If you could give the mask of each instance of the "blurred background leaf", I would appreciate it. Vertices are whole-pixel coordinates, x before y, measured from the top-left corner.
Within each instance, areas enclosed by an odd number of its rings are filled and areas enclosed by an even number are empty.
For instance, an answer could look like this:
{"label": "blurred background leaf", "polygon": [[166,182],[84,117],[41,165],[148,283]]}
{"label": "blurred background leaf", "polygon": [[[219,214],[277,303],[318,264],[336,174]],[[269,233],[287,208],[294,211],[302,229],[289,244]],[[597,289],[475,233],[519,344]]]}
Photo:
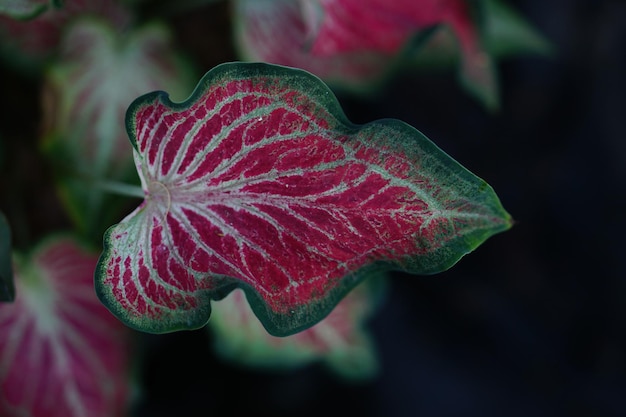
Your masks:
{"label": "blurred background leaf", "polygon": [[20,19],[24,20],[34,18],[39,14],[52,7],[57,8],[62,6],[62,0],[0,0],[0,14],[3,14],[15,19]]}
{"label": "blurred background leaf", "polygon": [[42,146],[56,170],[58,190],[67,209],[79,232],[98,243],[107,227],[119,221],[129,203],[127,197],[113,196],[98,186],[101,181],[114,181],[139,185],[133,160],[133,150],[125,128],[125,113],[131,102],[142,94],[156,90],[167,90],[174,100],[181,100],[191,93],[196,81],[193,65],[176,50],[168,28],[163,24],[151,23],[135,30],[119,33],[105,21],[92,18],[81,18],[68,29],[63,41],[59,57],[53,61],[46,72],[44,95],[44,128]]}

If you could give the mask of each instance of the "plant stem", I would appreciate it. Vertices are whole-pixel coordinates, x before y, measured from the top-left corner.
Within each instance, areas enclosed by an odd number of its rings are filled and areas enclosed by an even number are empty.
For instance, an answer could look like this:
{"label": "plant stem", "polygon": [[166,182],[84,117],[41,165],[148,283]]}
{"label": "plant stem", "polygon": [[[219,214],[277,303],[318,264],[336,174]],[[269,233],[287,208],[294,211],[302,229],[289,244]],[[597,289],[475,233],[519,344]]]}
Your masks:
{"label": "plant stem", "polygon": [[95,187],[108,192],[119,195],[132,197],[145,198],[145,192],[141,187],[134,185],[112,181],[99,180],[94,182]]}

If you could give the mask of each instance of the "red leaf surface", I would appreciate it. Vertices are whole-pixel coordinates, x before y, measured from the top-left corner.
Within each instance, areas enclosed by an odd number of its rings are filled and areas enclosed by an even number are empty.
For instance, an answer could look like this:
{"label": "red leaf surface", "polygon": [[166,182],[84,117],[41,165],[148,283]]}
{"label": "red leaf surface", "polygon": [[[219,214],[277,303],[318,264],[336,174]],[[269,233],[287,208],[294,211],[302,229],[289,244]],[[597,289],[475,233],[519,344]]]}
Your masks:
{"label": "red leaf surface", "polygon": [[22,416],[43,417],[114,417],[124,415],[130,388],[126,373],[128,362],[128,329],[124,326],[101,305],[93,289],[93,272],[97,262],[97,256],[80,248],[73,240],[64,237],[51,239],[41,244],[29,258],[15,257],[16,300],[11,304],[0,304],[0,414],[4,417]]}
{"label": "red leaf surface", "polygon": [[463,45],[477,44],[477,33],[470,12],[470,2],[465,0],[318,0],[323,10],[322,17],[312,48],[312,53],[323,55],[362,50],[375,50],[391,55],[397,53],[417,31],[439,24],[446,24],[452,27]]}
{"label": "red leaf surface", "polygon": [[102,301],[127,324],[144,331],[161,332],[204,326],[210,314],[210,299],[220,299],[237,285],[245,290],[254,312],[272,335],[288,335],[319,322],[359,280],[356,271],[397,269],[419,274],[435,273],[448,268],[490,236],[511,226],[510,219],[491,188],[452,159],[411,126],[397,120],[384,120],[357,126],[348,121],[331,91],[317,78],[303,71],[265,64],[221,64],[205,75],[188,102],[175,104],[161,91],[138,98],[127,112],[127,125],[146,199],[133,213],[107,231],[96,277],[96,288]]}

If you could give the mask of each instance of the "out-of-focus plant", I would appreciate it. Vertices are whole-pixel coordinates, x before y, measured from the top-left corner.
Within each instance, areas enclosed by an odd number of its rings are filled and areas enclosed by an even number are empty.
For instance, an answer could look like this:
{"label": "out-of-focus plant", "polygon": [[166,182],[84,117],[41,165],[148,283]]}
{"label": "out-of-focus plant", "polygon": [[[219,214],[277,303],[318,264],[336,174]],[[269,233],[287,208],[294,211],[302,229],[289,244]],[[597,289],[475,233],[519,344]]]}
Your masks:
{"label": "out-of-focus plant", "polygon": [[400,71],[417,74],[424,69],[444,70],[457,67],[462,86],[487,108],[494,110],[499,106],[499,89],[496,64],[498,58],[524,53],[547,55],[552,51],[547,41],[541,36],[513,10],[499,0],[472,1],[410,0],[235,0],[235,37],[240,54],[247,60],[269,62],[306,69],[319,76],[333,87],[355,93],[372,93],[384,87],[387,80]]}
{"label": "out-of-focus plant", "polygon": [[50,236],[34,248],[30,255],[14,254],[16,294],[14,303],[1,305],[0,311],[0,414],[4,416],[23,415],[58,417],[75,416],[112,417],[125,415],[130,393],[130,332],[103,307],[93,291],[93,273],[98,253],[84,247],[72,238],[64,236]]}
{"label": "out-of-focus plant", "polygon": [[132,13],[123,2],[114,0],[69,0],[65,1],[57,0],[46,1],[10,0],[2,0],[0,7],[0,52],[5,58],[4,62],[37,76],[46,64],[54,61],[61,47],[64,32],[74,21],[89,17],[98,17],[104,19],[118,30],[122,31],[131,26]]}
{"label": "out-of-focus plant", "polygon": [[383,276],[365,280],[353,290],[320,322],[305,330],[290,336],[278,337],[269,334],[250,308],[243,291],[235,290],[222,300],[214,304],[214,311],[207,327],[213,333],[216,352],[228,360],[240,365],[272,371],[283,371],[301,367],[314,362],[322,362],[338,375],[350,379],[365,379],[375,376],[379,368],[374,342],[366,329],[366,323],[385,296]]}
{"label": "out-of-focus plant", "polygon": [[138,96],[147,92],[160,89],[169,91],[175,99],[183,99],[193,88],[195,77],[190,65],[173,47],[170,33],[163,24],[152,23],[120,34],[104,21],[93,18],[82,18],[68,27],[55,61],[45,71],[43,140],[42,146],[55,166],[57,174],[56,182],[63,202],[78,231],[92,238],[100,239],[105,229],[119,218],[125,199],[103,193],[102,188],[114,182],[132,183],[136,181],[132,152],[123,124],[124,116],[129,103]]}
{"label": "out-of-focus plant", "polygon": [[512,222],[492,189],[412,127],[394,119],[355,125],[348,121],[332,91],[375,96],[396,74],[457,68],[463,86],[488,110],[498,108],[497,60],[519,53],[549,53],[549,45],[524,19],[499,0],[230,0],[233,48],[244,63],[228,63],[213,69],[198,67],[205,57],[184,54],[173,20],[217,0],[169,2],[165,0],[0,0],[0,53],[4,72],[31,81],[39,92],[41,107],[19,116],[37,125],[38,138],[27,138],[33,158],[48,167],[52,177],[39,179],[57,192],[55,203],[68,220],[62,233],[12,240],[11,224],[22,224],[20,196],[1,187],[21,181],[11,168],[15,136],[0,129],[0,203],[0,274],[0,360],[0,411],[3,416],[127,416],[132,395],[133,342],[143,331],[156,333],[204,327],[210,315],[216,353],[231,361],[265,369],[292,369],[319,359],[346,378],[372,378],[377,368],[375,341],[367,332],[366,321],[382,300],[378,284],[390,268],[425,275],[445,270],[494,234],[508,229]]}

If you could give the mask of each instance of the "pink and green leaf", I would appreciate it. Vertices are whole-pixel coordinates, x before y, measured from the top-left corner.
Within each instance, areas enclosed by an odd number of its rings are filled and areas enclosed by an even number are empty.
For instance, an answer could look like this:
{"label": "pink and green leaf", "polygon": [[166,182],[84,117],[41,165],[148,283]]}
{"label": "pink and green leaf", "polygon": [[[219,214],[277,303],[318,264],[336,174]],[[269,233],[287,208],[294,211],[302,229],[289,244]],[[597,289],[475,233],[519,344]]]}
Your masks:
{"label": "pink and green leaf", "polygon": [[[173,96],[182,99],[192,91],[195,79],[189,64],[175,50],[169,31],[159,24],[153,24],[122,34],[102,20],[82,19],[70,27],[63,41],[61,55],[55,60],[46,73],[44,117],[48,121],[43,145],[48,152],[63,155],[61,170],[72,170],[59,178],[59,186],[66,206],[81,231],[90,230],[102,217],[102,207],[110,208],[111,201],[105,198],[102,191],[82,178],[87,176],[91,181],[136,179],[131,148],[123,125],[126,109],[135,98],[150,91],[165,89],[172,92]],[[114,219],[110,218],[98,231],[99,236]]]}
{"label": "pink and green leaf", "polygon": [[310,46],[316,34],[319,17],[316,13],[317,1],[304,0],[300,2],[289,0],[235,0],[234,11],[235,41],[242,59],[253,62],[265,62],[300,68],[319,76],[328,84],[354,90],[366,90],[377,84],[391,69],[390,62],[394,59],[374,51],[361,51],[321,56],[312,56]]}
{"label": "pink and green leaf", "polygon": [[237,286],[244,290],[254,312],[271,334],[284,336],[303,330],[322,320],[359,281],[362,274],[390,269],[428,275],[447,269],[494,234],[510,228],[511,220],[490,186],[457,163],[414,128],[398,120],[385,119],[358,126],[350,122],[327,86],[309,72],[266,64],[231,63],[218,66],[205,75],[189,100],[174,104],[163,91],[140,96],[127,111],[127,129],[135,151],[135,161],[146,197],[140,206],[105,234],[103,251],[96,274],[96,289],[103,303],[129,326],[154,333],[203,327],[210,315],[210,299],[220,299]]}
{"label": "pink and green leaf", "polygon": [[14,281],[13,277],[11,253],[12,249],[11,242],[11,231],[7,220],[3,213],[0,212],[0,302],[12,302],[15,297]]}
{"label": "pink and green leaf", "polygon": [[313,54],[330,55],[338,53],[363,50],[373,50],[393,56],[401,52],[418,32],[434,26],[444,26],[449,27],[457,40],[461,54],[461,79],[465,86],[489,108],[497,107],[498,95],[495,74],[491,58],[482,42],[480,25],[477,17],[480,7],[467,0],[444,1],[440,0],[319,0],[324,8],[324,19],[312,49]]}
{"label": "pink and green leaf", "polygon": [[[396,68],[412,62],[414,54],[420,51],[435,26],[448,30],[438,32],[446,36],[444,44],[436,40],[429,43],[428,55],[432,56],[433,49],[442,48],[444,54],[460,58],[446,61],[458,65],[460,81],[465,88],[489,109],[497,109],[499,100],[498,82],[490,46],[496,41],[500,49],[510,46],[538,45],[538,38],[532,38],[517,19],[506,19],[514,24],[504,44],[492,37],[488,45],[486,35],[493,27],[493,2],[458,0],[444,2],[440,0],[319,0],[238,0],[235,4],[235,37],[241,57],[248,61],[262,61],[304,69],[315,74],[334,87],[346,88],[357,91],[369,91],[380,87],[382,83]],[[506,26],[495,24],[499,32]],[[496,7],[499,16],[502,8]]]}
{"label": "pink and green leaf", "polygon": [[382,0],[317,0],[320,4],[324,14],[311,49],[312,55],[332,55],[363,50],[376,51],[388,56],[396,55],[404,48],[409,40],[416,32],[443,22],[443,13],[454,1],[443,4],[438,0],[396,0],[392,1]]}
{"label": "pink and green leaf", "polygon": [[4,417],[30,416],[37,417],[121,417],[126,414],[130,387],[127,373],[129,362],[129,331],[99,301],[93,289],[93,271],[97,262],[97,255],[83,248],[73,239],[66,237],[53,237],[40,244],[29,257],[15,256],[15,280],[17,296],[13,304],[0,304],[0,414]]}
{"label": "pink and green leaf", "polygon": [[246,299],[243,291],[235,290],[224,299],[213,304],[213,312],[208,327],[213,333],[217,353],[231,362],[254,368],[277,370],[290,370],[320,361],[328,365],[330,369],[347,378],[364,379],[374,377],[378,368],[377,358],[374,345],[365,327],[366,322],[377,306],[380,298],[381,284],[376,276],[366,279],[346,296],[327,317],[312,327],[299,333],[285,337],[276,337],[269,334],[255,316]]}

